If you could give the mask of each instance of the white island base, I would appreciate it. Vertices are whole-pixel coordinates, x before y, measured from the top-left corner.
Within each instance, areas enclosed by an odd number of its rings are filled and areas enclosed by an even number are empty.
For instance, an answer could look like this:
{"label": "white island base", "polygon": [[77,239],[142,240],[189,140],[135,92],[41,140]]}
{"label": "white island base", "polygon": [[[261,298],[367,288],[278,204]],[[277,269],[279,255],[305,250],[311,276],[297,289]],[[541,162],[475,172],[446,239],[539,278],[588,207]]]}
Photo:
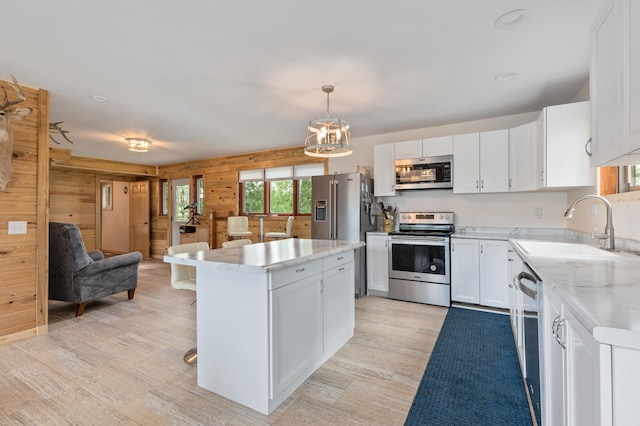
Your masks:
{"label": "white island base", "polygon": [[292,239],[238,247],[165,257],[165,261],[197,266],[197,307],[198,385],[209,390],[264,414],[270,414],[319,367],[350,339],[354,332],[354,249],[364,246],[362,242]]}

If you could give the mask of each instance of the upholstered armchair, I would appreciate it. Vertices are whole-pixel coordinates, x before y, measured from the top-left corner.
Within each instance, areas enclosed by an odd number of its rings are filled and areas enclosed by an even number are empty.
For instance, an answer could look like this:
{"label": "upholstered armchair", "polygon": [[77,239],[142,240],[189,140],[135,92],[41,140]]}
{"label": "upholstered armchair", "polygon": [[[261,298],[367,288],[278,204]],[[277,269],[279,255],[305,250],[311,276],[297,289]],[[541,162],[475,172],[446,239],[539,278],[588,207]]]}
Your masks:
{"label": "upholstered armchair", "polygon": [[63,301],[77,304],[76,316],[82,316],[87,302],[120,292],[127,291],[129,300],[133,298],[137,286],[138,266],[142,258],[141,252],[133,252],[104,259],[104,253],[98,250],[87,252],[79,229],[77,225],[51,222],[49,226],[49,299]]}

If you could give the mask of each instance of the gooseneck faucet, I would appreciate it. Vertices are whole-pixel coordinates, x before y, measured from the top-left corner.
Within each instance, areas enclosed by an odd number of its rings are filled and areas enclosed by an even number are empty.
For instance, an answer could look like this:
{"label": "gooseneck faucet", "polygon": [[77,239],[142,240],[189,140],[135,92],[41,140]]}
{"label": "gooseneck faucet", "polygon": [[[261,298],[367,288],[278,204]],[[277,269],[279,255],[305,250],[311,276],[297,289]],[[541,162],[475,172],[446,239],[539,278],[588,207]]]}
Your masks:
{"label": "gooseneck faucet", "polygon": [[598,233],[594,230],[592,234],[592,238],[599,239],[604,239],[608,241],[604,249],[612,251],[615,251],[615,241],[614,230],[612,222],[612,208],[610,203],[606,198],[596,195],[586,195],[574,200],[563,216],[566,218],[572,218],[576,204],[586,199],[592,199],[599,200],[606,206],[606,224],[604,233]]}

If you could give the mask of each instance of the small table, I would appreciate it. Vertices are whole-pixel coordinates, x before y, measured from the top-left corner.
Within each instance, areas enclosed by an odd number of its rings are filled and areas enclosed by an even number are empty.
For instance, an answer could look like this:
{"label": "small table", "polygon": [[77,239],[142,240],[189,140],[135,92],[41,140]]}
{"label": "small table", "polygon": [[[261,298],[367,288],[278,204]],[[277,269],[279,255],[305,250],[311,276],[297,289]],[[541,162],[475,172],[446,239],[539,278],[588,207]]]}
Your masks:
{"label": "small table", "polygon": [[259,220],[259,238],[260,242],[264,242],[264,219],[265,217],[274,216],[278,216],[275,214],[253,214],[255,215],[251,215],[251,217],[257,217]]}

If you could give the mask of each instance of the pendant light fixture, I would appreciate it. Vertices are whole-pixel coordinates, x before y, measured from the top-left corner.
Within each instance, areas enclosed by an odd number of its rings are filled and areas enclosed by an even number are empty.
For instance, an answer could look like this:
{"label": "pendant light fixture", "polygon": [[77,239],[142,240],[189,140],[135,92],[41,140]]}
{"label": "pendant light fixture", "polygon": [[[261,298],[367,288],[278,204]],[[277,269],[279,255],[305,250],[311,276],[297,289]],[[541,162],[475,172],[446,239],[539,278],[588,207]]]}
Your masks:
{"label": "pendant light fixture", "polygon": [[324,85],[321,90],[327,94],[327,102],[325,118],[313,120],[308,123],[307,136],[305,143],[305,154],[314,157],[340,157],[352,154],[352,148],[349,144],[349,125],[347,121],[336,118],[330,118],[329,113],[329,96],[334,90],[334,86],[330,85]]}

